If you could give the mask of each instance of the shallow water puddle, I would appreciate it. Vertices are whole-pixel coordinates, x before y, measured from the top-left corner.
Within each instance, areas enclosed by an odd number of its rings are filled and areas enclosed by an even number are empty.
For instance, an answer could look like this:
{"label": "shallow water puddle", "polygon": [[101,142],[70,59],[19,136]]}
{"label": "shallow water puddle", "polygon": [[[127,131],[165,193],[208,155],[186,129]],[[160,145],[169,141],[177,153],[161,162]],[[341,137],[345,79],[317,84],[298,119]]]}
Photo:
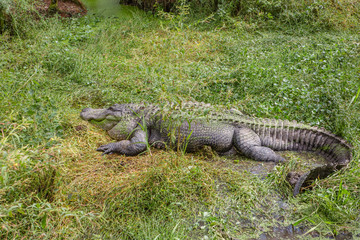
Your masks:
{"label": "shallow water puddle", "polygon": [[86,5],[89,10],[108,16],[125,17],[133,17],[133,13],[141,11],[137,8],[132,6],[120,5],[118,0],[83,0],[84,4]]}
{"label": "shallow water puddle", "polygon": [[[319,237],[319,233],[315,231],[307,232],[311,229],[301,224],[297,226],[290,224],[287,218],[288,211],[291,210],[287,200],[275,189],[269,188],[266,196],[255,196],[257,202],[251,209],[251,213],[252,217],[244,216],[245,212],[237,213],[236,206],[238,203],[234,204],[231,195],[228,183],[220,178],[217,183],[216,181],[218,196],[230,205],[218,213],[227,221],[237,225],[234,232],[251,232],[256,230],[260,234],[258,238],[249,238],[252,239],[266,240],[279,239],[306,239]],[[313,153],[296,153],[290,152],[277,152],[287,160],[287,162],[278,164],[271,162],[258,162],[239,156],[230,157],[226,159],[222,158],[214,163],[217,168],[229,169],[244,176],[244,179],[249,178],[249,173],[258,177],[262,181],[266,181],[267,177],[271,178],[273,173],[278,171],[277,166],[281,167],[284,166],[284,171],[306,172],[318,166],[324,165],[326,162],[325,158]],[[243,191],[247,194],[252,188],[248,188],[245,182]],[[262,225],[263,221],[269,222],[269,219],[272,225]],[[325,238],[331,238],[334,236],[325,236]],[[271,203],[263,205],[263,202]]]}

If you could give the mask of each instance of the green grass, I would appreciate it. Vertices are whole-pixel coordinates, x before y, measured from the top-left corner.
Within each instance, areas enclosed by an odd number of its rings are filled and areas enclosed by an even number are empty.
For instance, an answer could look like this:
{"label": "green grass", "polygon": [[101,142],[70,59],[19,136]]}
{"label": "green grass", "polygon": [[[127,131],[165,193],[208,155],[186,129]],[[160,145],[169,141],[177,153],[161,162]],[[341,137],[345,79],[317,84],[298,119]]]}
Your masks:
{"label": "green grass", "polygon": [[[174,23],[140,12],[118,18],[89,15],[79,19],[47,19],[28,26],[23,35],[10,36],[7,32],[0,36],[0,131],[0,187],[0,234],[2,238],[22,238],[151,239],[186,239],[194,238],[227,239],[231,237],[242,239],[257,237],[277,226],[297,225],[304,228],[304,232],[315,230],[320,236],[335,235],[344,231],[359,234],[359,169],[360,106],[358,97],[360,82],[359,34],[349,31],[289,31],[261,31],[247,32],[237,27],[229,28],[192,27],[174,28]],[[208,151],[195,154],[186,154],[153,150],[137,157],[110,156],[102,157],[95,150],[97,146],[111,141],[103,132],[83,122],[78,116],[83,107],[102,107],[121,102],[160,102],[167,100],[193,100],[234,107],[252,116],[296,120],[324,127],[350,141],[354,146],[354,158],[349,167],[324,180],[317,181],[313,190],[294,198],[285,180],[287,171],[296,167],[294,162],[304,160],[302,155],[287,154],[288,163],[277,167],[268,175],[254,175],[249,172],[259,164],[244,158],[234,159],[221,158]]]}

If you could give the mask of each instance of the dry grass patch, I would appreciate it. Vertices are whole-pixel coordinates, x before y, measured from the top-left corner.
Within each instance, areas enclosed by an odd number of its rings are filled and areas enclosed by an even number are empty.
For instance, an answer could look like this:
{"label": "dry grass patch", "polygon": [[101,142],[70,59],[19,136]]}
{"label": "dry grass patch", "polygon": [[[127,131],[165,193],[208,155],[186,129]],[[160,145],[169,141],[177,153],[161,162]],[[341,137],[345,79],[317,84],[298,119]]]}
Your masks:
{"label": "dry grass patch", "polygon": [[180,153],[155,150],[136,157],[127,157],[115,154],[104,156],[94,150],[97,146],[111,141],[105,133],[90,126],[79,133],[75,132],[72,136],[64,140],[63,146],[65,146],[58,158],[68,159],[61,170],[60,177],[61,184],[57,193],[56,198],[66,202],[76,208],[86,207],[97,211],[103,211],[107,209],[111,209],[115,206],[126,206],[121,208],[120,214],[130,214],[136,212],[152,212],[167,206],[173,207],[181,202],[192,202],[211,201],[210,197],[213,193],[213,181],[211,172],[207,171],[207,163],[200,161],[192,155],[184,156]]}

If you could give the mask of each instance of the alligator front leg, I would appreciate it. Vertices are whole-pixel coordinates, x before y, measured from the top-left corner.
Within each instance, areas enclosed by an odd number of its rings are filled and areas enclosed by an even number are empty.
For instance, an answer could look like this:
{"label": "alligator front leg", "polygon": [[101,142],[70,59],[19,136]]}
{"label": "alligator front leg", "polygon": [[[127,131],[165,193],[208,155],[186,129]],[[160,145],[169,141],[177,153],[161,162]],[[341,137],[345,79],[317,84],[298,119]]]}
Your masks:
{"label": "alligator front leg", "polygon": [[147,142],[146,133],[142,130],[135,130],[130,140],[124,140],[117,142],[111,143],[104,145],[100,146],[97,150],[97,151],[101,151],[104,153],[101,155],[108,154],[116,153],[120,154],[124,154],[128,156],[134,156],[146,150]]}
{"label": "alligator front leg", "polygon": [[271,149],[267,147],[261,146],[261,141],[258,135],[252,130],[248,128],[236,128],[234,135],[234,144],[238,151],[242,152],[246,156],[254,160],[259,161],[264,161],[269,162],[267,161],[278,162],[284,162],[285,160],[284,158],[277,154]]}

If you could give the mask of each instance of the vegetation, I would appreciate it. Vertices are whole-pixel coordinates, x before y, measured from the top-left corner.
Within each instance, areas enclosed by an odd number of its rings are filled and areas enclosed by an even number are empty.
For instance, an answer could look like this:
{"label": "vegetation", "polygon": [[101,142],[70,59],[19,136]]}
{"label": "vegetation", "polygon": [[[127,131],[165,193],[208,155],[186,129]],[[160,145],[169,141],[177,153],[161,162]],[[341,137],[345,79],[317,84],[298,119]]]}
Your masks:
{"label": "vegetation", "polygon": [[250,0],[161,0],[121,0],[120,3],[135,5],[146,10],[163,10],[167,12],[180,13],[187,5],[192,15],[211,15],[222,22],[230,21],[234,21],[233,17],[239,17],[244,22],[258,28],[270,27],[283,27],[283,24],[295,26],[304,25],[320,28],[339,28],[358,27],[360,15],[360,2],[351,0],[338,0],[340,1],[328,0],[313,1],[303,0],[258,0],[256,1]]}
{"label": "vegetation", "polygon": [[[26,20],[29,19],[33,19],[39,13],[35,9],[35,7],[30,0],[20,0],[16,1],[6,0],[0,0],[0,34],[6,31],[12,34],[19,34],[23,30],[30,24],[34,22]],[[23,23],[27,22],[27,24]]]}
{"label": "vegetation", "polygon": [[[293,25],[259,30],[263,21],[242,21],[236,17],[222,22],[214,16],[193,20],[185,4],[177,14],[160,11],[157,16],[130,8],[122,8],[121,13],[115,17],[90,14],[81,18],[46,18],[36,15],[31,19],[22,14],[17,15],[5,29],[0,37],[0,135],[0,237],[6,239],[64,238],[107,239],[242,239],[257,238],[263,235],[273,235],[285,238],[283,234],[292,232],[322,237],[344,234],[355,237],[359,236],[360,128],[360,81],[360,36],[350,28],[314,31],[314,25]],[[231,159],[217,156],[208,149],[196,154],[157,151],[151,148],[147,153],[137,157],[111,156],[101,157],[95,148],[111,140],[103,132],[83,122],[78,115],[84,107],[103,107],[119,102],[156,102],[194,100],[235,107],[249,115],[296,120],[324,127],[348,140],[354,147],[354,158],[350,166],[326,179],[317,181],[312,189],[294,199],[285,178],[287,172],[298,167],[305,159],[317,157],[288,153],[283,153],[289,161],[267,172],[272,165],[254,162],[242,157]]]}

